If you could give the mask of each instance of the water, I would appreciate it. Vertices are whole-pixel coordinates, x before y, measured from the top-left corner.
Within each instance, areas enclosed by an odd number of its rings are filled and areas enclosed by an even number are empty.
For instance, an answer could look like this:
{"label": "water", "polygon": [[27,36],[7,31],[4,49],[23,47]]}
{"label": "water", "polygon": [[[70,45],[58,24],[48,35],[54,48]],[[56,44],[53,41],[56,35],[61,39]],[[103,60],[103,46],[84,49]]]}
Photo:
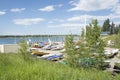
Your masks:
{"label": "water", "polygon": [[4,38],[0,38],[0,44],[16,44],[17,43],[18,44],[21,40],[25,39],[26,41],[31,40],[31,42],[48,42],[48,38],[49,39],[53,42],[61,42],[65,40],[65,36],[51,36],[49,37],[24,37],[26,38],[20,37],[10,37]]}

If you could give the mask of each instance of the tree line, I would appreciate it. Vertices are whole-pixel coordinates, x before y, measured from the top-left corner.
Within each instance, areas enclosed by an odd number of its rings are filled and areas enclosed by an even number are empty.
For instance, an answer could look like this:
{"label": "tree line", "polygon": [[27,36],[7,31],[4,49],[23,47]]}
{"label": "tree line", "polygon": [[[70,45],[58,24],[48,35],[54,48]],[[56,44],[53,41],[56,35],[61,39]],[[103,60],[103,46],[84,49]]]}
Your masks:
{"label": "tree line", "polygon": [[118,25],[116,25],[113,21],[110,25],[110,19],[109,18],[105,20],[102,27],[102,31],[105,32],[109,32],[111,34],[117,34],[120,28],[120,24]]}

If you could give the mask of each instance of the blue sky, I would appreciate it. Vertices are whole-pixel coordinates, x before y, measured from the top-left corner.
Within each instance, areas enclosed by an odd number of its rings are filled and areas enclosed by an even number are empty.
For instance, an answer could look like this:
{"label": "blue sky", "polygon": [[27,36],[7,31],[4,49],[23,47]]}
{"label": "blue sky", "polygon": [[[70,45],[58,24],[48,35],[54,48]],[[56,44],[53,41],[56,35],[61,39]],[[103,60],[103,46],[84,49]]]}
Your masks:
{"label": "blue sky", "polygon": [[85,19],[85,15],[86,17],[86,23],[88,24],[90,23],[92,19],[98,19],[100,26],[104,21],[105,19],[110,18],[111,23],[113,21],[116,25],[119,24],[120,24],[120,0],[78,0],[1,0],[0,3],[0,35],[31,35],[38,34],[67,34],[71,33],[75,34],[79,34],[81,33],[81,29],[84,27]]}

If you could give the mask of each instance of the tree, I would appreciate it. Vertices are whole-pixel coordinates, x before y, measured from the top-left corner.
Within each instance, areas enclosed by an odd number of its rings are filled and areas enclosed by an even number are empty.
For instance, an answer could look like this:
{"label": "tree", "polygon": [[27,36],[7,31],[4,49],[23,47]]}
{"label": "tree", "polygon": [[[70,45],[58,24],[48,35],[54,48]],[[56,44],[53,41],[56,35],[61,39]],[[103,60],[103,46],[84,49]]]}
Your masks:
{"label": "tree", "polygon": [[75,48],[75,44],[73,40],[74,40],[74,39],[73,35],[68,35],[70,36],[66,36],[65,39],[65,52],[67,55],[66,59],[68,64],[73,67],[76,66],[76,61],[75,58],[76,60],[75,56],[76,52]]}
{"label": "tree", "polygon": [[89,51],[89,52],[94,53],[96,53],[96,56],[94,58],[95,63],[95,67],[100,68],[103,64],[102,65],[105,55],[104,57],[104,52],[103,54],[105,44],[104,43],[102,40],[101,38],[100,40],[100,36],[101,30],[98,24],[98,22],[96,19],[91,21],[93,22],[89,24],[86,29],[86,41],[89,48],[88,47]]}
{"label": "tree", "polygon": [[116,33],[117,35],[120,28],[120,24],[118,25],[116,25],[114,31],[115,35]]}
{"label": "tree", "polygon": [[[100,68],[98,67],[102,66],[103,61],[104,57],[103,53],[104,49],[104,45],[105,46],[103,41],[100,39],[100,35],[101,31],[100,26],[99,27],[97,19],[91,21],[93,22],[91,23],[88,25],[87,24],[86,31],[86,35],[84,41],[83,41],[79,44],[77,45],[74,41],[74,37],[71,35],[67,36],[65,39],[65,48],[66,52],[65,52],[67,55],[66,59],[68,64],[73,67],[89,67],[93,66],[97,68]],[[76,48],[76,46],[79,46],[79,48]],[[93,57],[94,53],[96,53],[95,57],[94,55]]]}
{"label": "tree", "polygon": [[118,33],[115,38],[114,45],[115,43],[115,47],[120,49],[120,28],[118,32]]}
{"label": "tree", "polygon": [[110,34],[114,34],[115,32],[115,25],[112,21],[112,23],[110,27]]}
{"label": "tree", "polygon": [[[85,44],[82,42],[79,43],[81,44],[76,44],[74,41],[74,37],[71,35],[70,35],[66,37],[65,40],[65,51],[66,49],[65,53],[67,54],[66,60],[69,66],[70,65],[72,67],[81,67],[79,66],[84,67],[90,67],[88,63],[89,63],[88,59],[90,58],[90,53],[87,48]],[[76,48],[76,46],[79,46],[79,48]]]}
{"label": "tree", "polygon": [[105,32],[111,31],[110,30],[110,22],[109,18],[104,21],[102,30]]}
{"label": "tree", "polygon": [[89,24],[86,29],[86,40],[88,44],[89,47],[95,47],[99,39],[100,35],[100,27],[98,25],[98,21],[96,20],[92,20],[92,23]]}

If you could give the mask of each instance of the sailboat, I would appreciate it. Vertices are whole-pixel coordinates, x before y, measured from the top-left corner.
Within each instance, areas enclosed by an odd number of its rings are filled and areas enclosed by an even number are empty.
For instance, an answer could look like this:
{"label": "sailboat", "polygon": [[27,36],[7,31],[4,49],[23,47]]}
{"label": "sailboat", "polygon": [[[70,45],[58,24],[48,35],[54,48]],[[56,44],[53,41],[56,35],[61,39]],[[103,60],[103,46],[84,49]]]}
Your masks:
{"label": "sailboat", "polygon": [[50,50],[52,45],[52,41],[48,38],[48,45],[44,46],[43,49],[48,50]]}

